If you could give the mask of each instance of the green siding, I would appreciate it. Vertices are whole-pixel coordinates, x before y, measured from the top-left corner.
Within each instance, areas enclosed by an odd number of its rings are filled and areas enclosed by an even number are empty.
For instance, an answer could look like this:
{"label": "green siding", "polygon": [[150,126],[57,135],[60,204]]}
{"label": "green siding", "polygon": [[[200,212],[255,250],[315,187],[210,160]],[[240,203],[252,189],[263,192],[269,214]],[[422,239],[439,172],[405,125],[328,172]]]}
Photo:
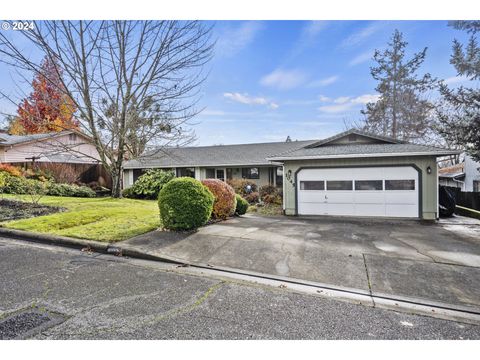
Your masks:
{"label": "green siding", "polygon": [[[295,215],[296,211],[295,206],[296,202],[295,181],[295,174],[301,167],[325,167],[366,166],[389,166],[416,165],[421,171],[422,186],[421,190],[422,202],[422,211],[421,218],[427,220],[433,220],[437,219],[438,203],[437,199],[438,195],[438,191],[437,178],[438,180],[436,157],[428,157],[368,158],[344,159],[312,160],[285,161],[284,165],[285,169],[285,186],[285,213],[288,215]],[[429,165],[433,172],[428,175],[426,170]],[[287,179],[289,171],[291,171],[291,178]]]}

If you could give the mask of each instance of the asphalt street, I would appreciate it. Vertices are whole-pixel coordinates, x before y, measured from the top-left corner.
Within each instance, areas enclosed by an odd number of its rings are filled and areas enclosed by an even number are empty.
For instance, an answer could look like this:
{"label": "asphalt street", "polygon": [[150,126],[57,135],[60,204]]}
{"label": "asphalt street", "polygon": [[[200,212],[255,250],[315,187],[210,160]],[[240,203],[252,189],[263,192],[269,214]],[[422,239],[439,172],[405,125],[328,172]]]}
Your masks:
{"label": "asphalt street", "polygon": [[175,265],[144,261],[65,248],[0,238],[0,338],[69,339],[480,339],[480,326],[374,308],[311,295],[295,293],[287,289],[268,287],[182,273]]}

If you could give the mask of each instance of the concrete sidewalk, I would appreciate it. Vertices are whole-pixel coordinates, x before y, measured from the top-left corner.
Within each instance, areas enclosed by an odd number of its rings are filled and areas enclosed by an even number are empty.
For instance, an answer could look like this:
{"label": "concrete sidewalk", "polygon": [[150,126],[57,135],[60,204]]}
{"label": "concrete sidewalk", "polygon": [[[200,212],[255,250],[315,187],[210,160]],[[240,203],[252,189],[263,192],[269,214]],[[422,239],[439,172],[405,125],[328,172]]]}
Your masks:
{"label": "concrete sidewalk", "polygon": [[455,218],[436,224],[423,224],[413,221],[403,221],[363,219],[264,217],[249,215],[205,227],[192,234],[156,231],[136,237],[121,243],[121,247],[156,256],[161,256],[189,263],[231,268],[311,281],[367,291],[377,296],[413,297],[480,310],[480,221],[462,218]]}

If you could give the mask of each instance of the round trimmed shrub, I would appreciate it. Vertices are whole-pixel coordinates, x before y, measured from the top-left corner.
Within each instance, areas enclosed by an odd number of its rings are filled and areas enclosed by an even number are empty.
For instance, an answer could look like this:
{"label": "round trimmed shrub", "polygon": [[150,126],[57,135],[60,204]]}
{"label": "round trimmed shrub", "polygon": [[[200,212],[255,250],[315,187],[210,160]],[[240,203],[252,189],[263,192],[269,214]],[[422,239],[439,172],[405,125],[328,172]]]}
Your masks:
{"label": "round trimmed shrub", "polygon": [[223,181],[216,179],[207,179],[202,181],[202,184],[206,186],[212,193],[215,199],[213,206],[212,218],[217,219],[225,219],[235,213],[236,205],[236,201],[235,192],[233,188],[229,185]]}
{"label": "round trimmed shrub", "polygon": [[247,212],[249,204],[248,201],[241,197],[240,195],[236,194],[236,201],[237,199],[236,208],[236,214],[240,215],[244,215]]}
{"label": "round trimmed shrub", "polygon": [[199,181],[188,177],[180,177],[171,180],[161,188],[158,200],[161,221],[164,228],[175,230],[187,230],[194,229],[206,224],[210,217],[212,212],[214,201],[214,197],[210,190]]}

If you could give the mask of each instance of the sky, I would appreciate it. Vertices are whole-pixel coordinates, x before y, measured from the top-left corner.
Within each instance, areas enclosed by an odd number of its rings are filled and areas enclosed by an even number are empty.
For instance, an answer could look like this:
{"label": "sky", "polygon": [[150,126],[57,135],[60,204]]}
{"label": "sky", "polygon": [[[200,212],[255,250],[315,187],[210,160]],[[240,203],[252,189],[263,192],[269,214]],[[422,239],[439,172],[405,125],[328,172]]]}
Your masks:
{"label": "sky", "polygon": [[[205,109],[190,122],[197,136],[196,145],[207,145],[283,141],[289,136],[293,140],[321,139],[345,130],[348,125],[362,118],[360,111],[366,103],[377,99],[379,95],[375,91],[376,83],[370,75],[370,66],[374,65],[372,56],[375,49],[383,50],[395,29],[401,30],[407,43],[407,57],[428,47],[426,60],[418,73],[428,72],[454,86],[460,85],[466,81],[458,76],[449,61],[453,38],[465,42],[469,35],[447,26],[447,21],[217,21],[208,23],[214,25],[213,37],[216,41],[213,59],[207,66],[208,77],[202,87],[202,97],[198,107]],[[14,87],[15,77],[4,64],[0,64],[0,85],[2,89]],[[0,100],[0,112],[8,112],[13,106],[4,100]]]}

